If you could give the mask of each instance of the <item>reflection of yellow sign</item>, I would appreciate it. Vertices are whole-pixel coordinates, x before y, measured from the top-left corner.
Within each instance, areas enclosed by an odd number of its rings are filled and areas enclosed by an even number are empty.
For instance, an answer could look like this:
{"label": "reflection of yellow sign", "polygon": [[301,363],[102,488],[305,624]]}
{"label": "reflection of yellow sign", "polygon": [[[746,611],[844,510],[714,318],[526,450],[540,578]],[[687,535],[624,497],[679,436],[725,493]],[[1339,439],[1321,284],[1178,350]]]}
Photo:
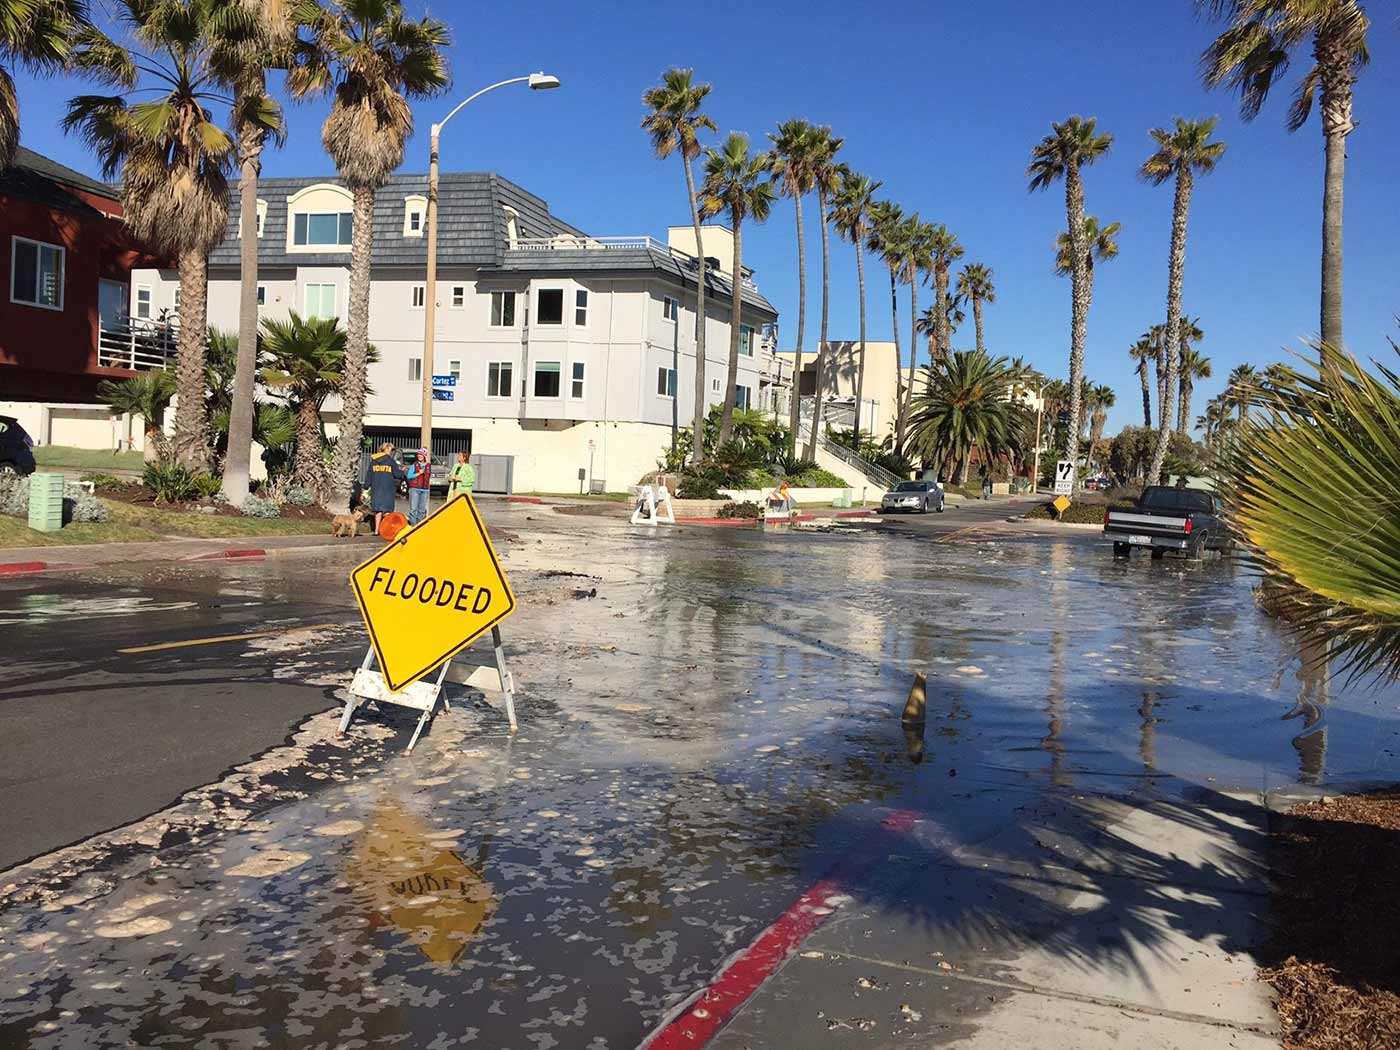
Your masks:
{"label": "reflection of yellow sign", "polygon": [[1067,497],[1060,495],[1053,501],[1052,506],[1054,506],[1058,513],[1062,515],[1070,506],[1071,502]]}
{"label": "reflection of yellow sign", "polygon": [[434,843],[432,828],[394,803],[382,804],[358,845],[346,874],[366,892],[376,907],[371,923],[391,925],[410,936],[429,961],[449,964],[458,958],[497,905],[489,884],[440,840]]}
{"label": "reflection of yellow sign", "polygon": [[395,540],[351,572],[352,585],[382,671],[391,690],[399,690],[432,670],[513,612],[516,602],[471,497],[461,494],[416,527],[400,533]]}

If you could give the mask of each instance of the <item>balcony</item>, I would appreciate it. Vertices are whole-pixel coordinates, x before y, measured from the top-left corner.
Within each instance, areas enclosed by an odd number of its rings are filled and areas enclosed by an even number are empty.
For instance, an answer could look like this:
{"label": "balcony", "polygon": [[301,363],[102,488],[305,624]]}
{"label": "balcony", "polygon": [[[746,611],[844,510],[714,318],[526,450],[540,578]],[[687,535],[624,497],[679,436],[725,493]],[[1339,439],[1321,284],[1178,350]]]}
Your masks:
{"label": "balcony", "polygon": [[179,324],[175,319],[161,320],[133,318],[123,318],[119,322],[100,322],[98,332],[98,363],[100,367],[138,371],[165,368],[176,356]]}

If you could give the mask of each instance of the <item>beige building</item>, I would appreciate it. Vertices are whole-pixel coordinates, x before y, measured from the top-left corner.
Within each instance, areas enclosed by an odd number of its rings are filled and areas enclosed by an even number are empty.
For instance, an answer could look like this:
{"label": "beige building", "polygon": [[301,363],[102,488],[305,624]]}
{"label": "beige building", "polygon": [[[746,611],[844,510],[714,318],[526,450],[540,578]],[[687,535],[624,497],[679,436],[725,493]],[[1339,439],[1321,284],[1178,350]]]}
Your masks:
{"label": "beige building", "polygon": [[[880,441],[893,433],[897,412],[899,353],[896,344],[890,341],[867,340],[864,382],[862,392],[861,427]],[[831,360],[824,372],[823,385],[825,400],[822,417],[826,423],[837,428],[848,428],[853,425],[856,390],[860,360],[860,345],[858,341],[829,341],[828,346]],[[811,419],[813,398],[816,392],[817,353],[815,347],[804,350],[801,373],[797,383],[804,418]],[[775,355],[785,363],[790,375],[797,352],[783,349]],[[779,415],[788,410],[785,403]]]}

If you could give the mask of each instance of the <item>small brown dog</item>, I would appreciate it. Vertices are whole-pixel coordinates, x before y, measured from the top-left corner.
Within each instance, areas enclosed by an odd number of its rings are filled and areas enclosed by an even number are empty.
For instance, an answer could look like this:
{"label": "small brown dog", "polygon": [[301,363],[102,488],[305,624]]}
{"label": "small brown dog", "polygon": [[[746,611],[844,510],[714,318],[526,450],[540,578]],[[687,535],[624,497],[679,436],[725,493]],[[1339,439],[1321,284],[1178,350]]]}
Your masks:
{"label": "small brown dog", "polygon": [[332,532],[332,537],[356,537],[359,525],[365,518],[364,513],[358,509],[348,514],[338,514],[333,517]]}

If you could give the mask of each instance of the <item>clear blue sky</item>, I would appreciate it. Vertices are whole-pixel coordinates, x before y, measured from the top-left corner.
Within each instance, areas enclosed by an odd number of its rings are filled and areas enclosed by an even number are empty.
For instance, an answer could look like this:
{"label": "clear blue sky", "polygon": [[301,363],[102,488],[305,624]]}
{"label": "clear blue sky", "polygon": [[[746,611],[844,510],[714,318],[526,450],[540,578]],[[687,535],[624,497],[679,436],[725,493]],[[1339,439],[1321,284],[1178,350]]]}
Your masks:
{"label": "clear blue sky", "polygon": [[[1052,244],[1065,221],[1062,191],[1028,194],[1023,173],[1029,151],[1054,121],[1073,113],[1095,116],[1116,141],[1110,154],[1085,174],[1088,211],[1123,224],[1119,259],[1099,268],[1088,330],[1086,374],[1118,391],[1108,430],[1140,420],[1140,393],[1125,350],[1148,325],[1163,319],[1172,189],[1150,187],[1134,175],[1151,148],[1147,131],[1178,116],[1220,115],[1219,135],[1230,147],[1217,172],[1196,182],[1188,245],[1184,307],[1200,318],[1216,377],[1196,389],[1194,415],[1237,363],[1268,364],[1317,330],[1323,153],[1318,119],[1292,135],[1283,126],[1288,90],[1306,66],[1297,64],[1258,120],[1243,125],[1231,96],[1201,88],[1196,60],[1216,29],[1196,19],[1190,0],[1136,3],[1119,0],[874,3],[866,6],[785,0],[670,7],[540,0],[530,4],[438,3],[432,11],[453,23],[452,90],[444,99],[415,105],[419,131],[409,146],[407,170],[426,170],[427,126],[457,99],[488,83],[539,68],[563,79],[559,92],[505,89],[472,104],[443,137],[448,169],[498,171],[548,200],[554,213],[596,235],[657,234],[689,219],[678,161],[656,162],[639,127],[641,93],[670,65],[689,66],[714,86],[708,109],[722,131],[747,131],[759,146],[779,121],[795,116],[830,125],[846,142],[841,159],[884,182],[883,194],[958,233],[967,255],[994,268],[998,301],[986,309],[987,345],[996,353],[1025,356],[1049,374],[1067,373],[1069,286],[1052,271]],[[1356,86],[1358,130],[1349,139],[1346,208],[1345,326],[1349,345],[1364,356],[1386,354],[1400,300],[1400,214],[1393,185],[1400,160],[1400,36],[1388,4],[1370,3],[1372,61]],[[796,337],[796,251],[791,203],[783,200],[766,226],[746,229],[746,257],[762,290],[779,307],[785,347]],[[67,96],[84,89],[77,81],[35,80],[19,72],[23,142],[83,171],[96,169],[80,141],[57,130]],[[318,136],[325,103],[289,106],[289,143],[267,156],[264,171],[273,175],[330,173]],[[857,302],[853,251],[833,242],[831,338],[856,338]],[[807,349],[815,347],[819,310],[820,244],[810,208]],[[889,338],[887,282],[878,263],[870,266],[869,338]],[[970,315],[955,344],[973,342]]]}

